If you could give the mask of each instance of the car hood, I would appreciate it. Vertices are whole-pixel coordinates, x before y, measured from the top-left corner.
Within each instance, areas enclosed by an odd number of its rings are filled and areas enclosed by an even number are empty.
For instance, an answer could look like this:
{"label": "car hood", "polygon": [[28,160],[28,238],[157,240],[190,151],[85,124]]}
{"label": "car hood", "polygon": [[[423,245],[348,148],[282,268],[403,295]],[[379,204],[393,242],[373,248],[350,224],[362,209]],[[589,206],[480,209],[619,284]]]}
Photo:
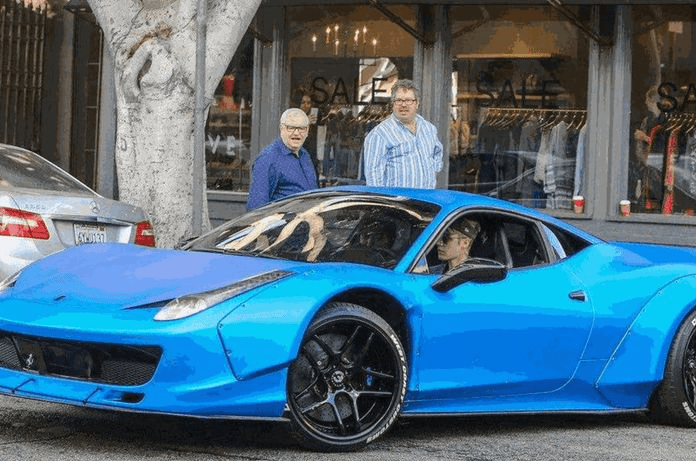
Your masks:
{"label": "car hood", "polygon": [[302,263],[225,254],[148,248],[123,244],[95,244],[75,247],[45,258],[27,267],[18,278],[12,291],[12,297],[46,303],[65,302],[97,307],[111,306],[121,308],[156,303],[189,294],[202,292],[226,286],[254,275],[275,270],[291,270]]}

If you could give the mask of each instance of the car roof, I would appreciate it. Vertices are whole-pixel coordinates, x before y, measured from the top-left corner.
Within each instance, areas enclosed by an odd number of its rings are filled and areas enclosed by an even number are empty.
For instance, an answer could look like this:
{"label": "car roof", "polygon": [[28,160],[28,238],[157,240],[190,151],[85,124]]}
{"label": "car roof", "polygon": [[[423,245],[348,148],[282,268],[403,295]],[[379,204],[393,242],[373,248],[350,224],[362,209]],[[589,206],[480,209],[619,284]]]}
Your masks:
{"label": "car roof", "polygon": [[484,208],[531,217],[574,233],[592,243],[599,243],[603,240],[559,219],[534,209],[508,201],[488,196],[453,190],[441,189],[388,188],[357,185],[349,185],[319,189],[323,191],[336,191],[351,192],[363,194],[374,194],[389,197],[402,197],[434,204],[441,207],[441,216],[450,214],[457,210],[468,208],[476,209]]}
{"label": "car roof", "polygon": [[478,204],[481,205],[500,206],[515,205],[510,202],[503,201],[482,195],[445,189],[429,189],[395,188],[377,187],[354,185],[322,189],[325,190],[336,190],[349,191],[359,193],[367,193],[390,196],[401,196],[417,200],[433,203],[445,208],[450,208],[451,206],[472,205]]}

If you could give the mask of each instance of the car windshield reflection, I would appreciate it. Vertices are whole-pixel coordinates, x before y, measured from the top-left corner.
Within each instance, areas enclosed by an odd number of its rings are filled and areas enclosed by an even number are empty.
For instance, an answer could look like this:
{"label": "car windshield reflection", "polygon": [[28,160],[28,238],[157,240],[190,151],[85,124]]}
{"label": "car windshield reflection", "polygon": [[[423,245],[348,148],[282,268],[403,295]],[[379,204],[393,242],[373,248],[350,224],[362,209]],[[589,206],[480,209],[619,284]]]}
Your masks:
{"label": "car windshield reflection", "polygon": [[214,251],[311,262],[351,262],[386,268],[394,267],[437,213],[440,208],[432,204],[409,199],[389,199],[368,194],[355,195],[334,192],[307,197],[289,198],[248,213],[190,243],[186,248],[198,251]]}

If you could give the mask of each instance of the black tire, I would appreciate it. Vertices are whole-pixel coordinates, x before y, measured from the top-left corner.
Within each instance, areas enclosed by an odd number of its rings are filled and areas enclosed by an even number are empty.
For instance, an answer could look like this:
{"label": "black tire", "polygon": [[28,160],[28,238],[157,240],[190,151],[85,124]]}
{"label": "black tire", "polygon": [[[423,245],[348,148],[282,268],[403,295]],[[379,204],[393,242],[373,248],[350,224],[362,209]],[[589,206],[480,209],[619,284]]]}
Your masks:
{"label": "black tire", "polygon": [[653,420],[659,423],[687,427],[695,427],[695,413],[695,314],[694,312],[682,322],[675,336],[669,353],[663,382],[658,388],[651,401],[650,409]]}
{"label": "black tire", "polygon": [[298,357],[289,368],[287,384],[287,396],[291,429],[298,442],[306,448],[319,451],[352,451],[363,447],[386,432],[396,420],[401,409],[407,388],[407,363],[404,350],[396,333],[381,317],[362,307],[347,303],[332,303],[312,322],[303,339]]}

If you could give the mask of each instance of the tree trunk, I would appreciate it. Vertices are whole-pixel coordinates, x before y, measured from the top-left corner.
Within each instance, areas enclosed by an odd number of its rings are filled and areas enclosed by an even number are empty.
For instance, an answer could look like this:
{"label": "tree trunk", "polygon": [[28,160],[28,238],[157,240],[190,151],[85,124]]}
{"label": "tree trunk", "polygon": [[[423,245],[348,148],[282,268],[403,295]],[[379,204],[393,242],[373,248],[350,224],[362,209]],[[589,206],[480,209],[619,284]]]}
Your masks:
{"label": "tree trunk", "polygon": [[[200,171],[204,176],[202,183],[205,190],[205,165],[194,168],[194,148],[204,148],[193,144],[195,109],[194,92],[196,37],[196,0],[87,0],[105,34],[105,41],[114,60],[117,100],[117,127],[115,153],[120,200],[140,206],[145,209],[155,228],[158,247],[173,247],[180,241],[193,236],[193,171]],[[206,101],[210,100],[261,0],[208,0],[208,20],[206,42]],[[203,230],[209,229],[208,209],[204,193]]]}

